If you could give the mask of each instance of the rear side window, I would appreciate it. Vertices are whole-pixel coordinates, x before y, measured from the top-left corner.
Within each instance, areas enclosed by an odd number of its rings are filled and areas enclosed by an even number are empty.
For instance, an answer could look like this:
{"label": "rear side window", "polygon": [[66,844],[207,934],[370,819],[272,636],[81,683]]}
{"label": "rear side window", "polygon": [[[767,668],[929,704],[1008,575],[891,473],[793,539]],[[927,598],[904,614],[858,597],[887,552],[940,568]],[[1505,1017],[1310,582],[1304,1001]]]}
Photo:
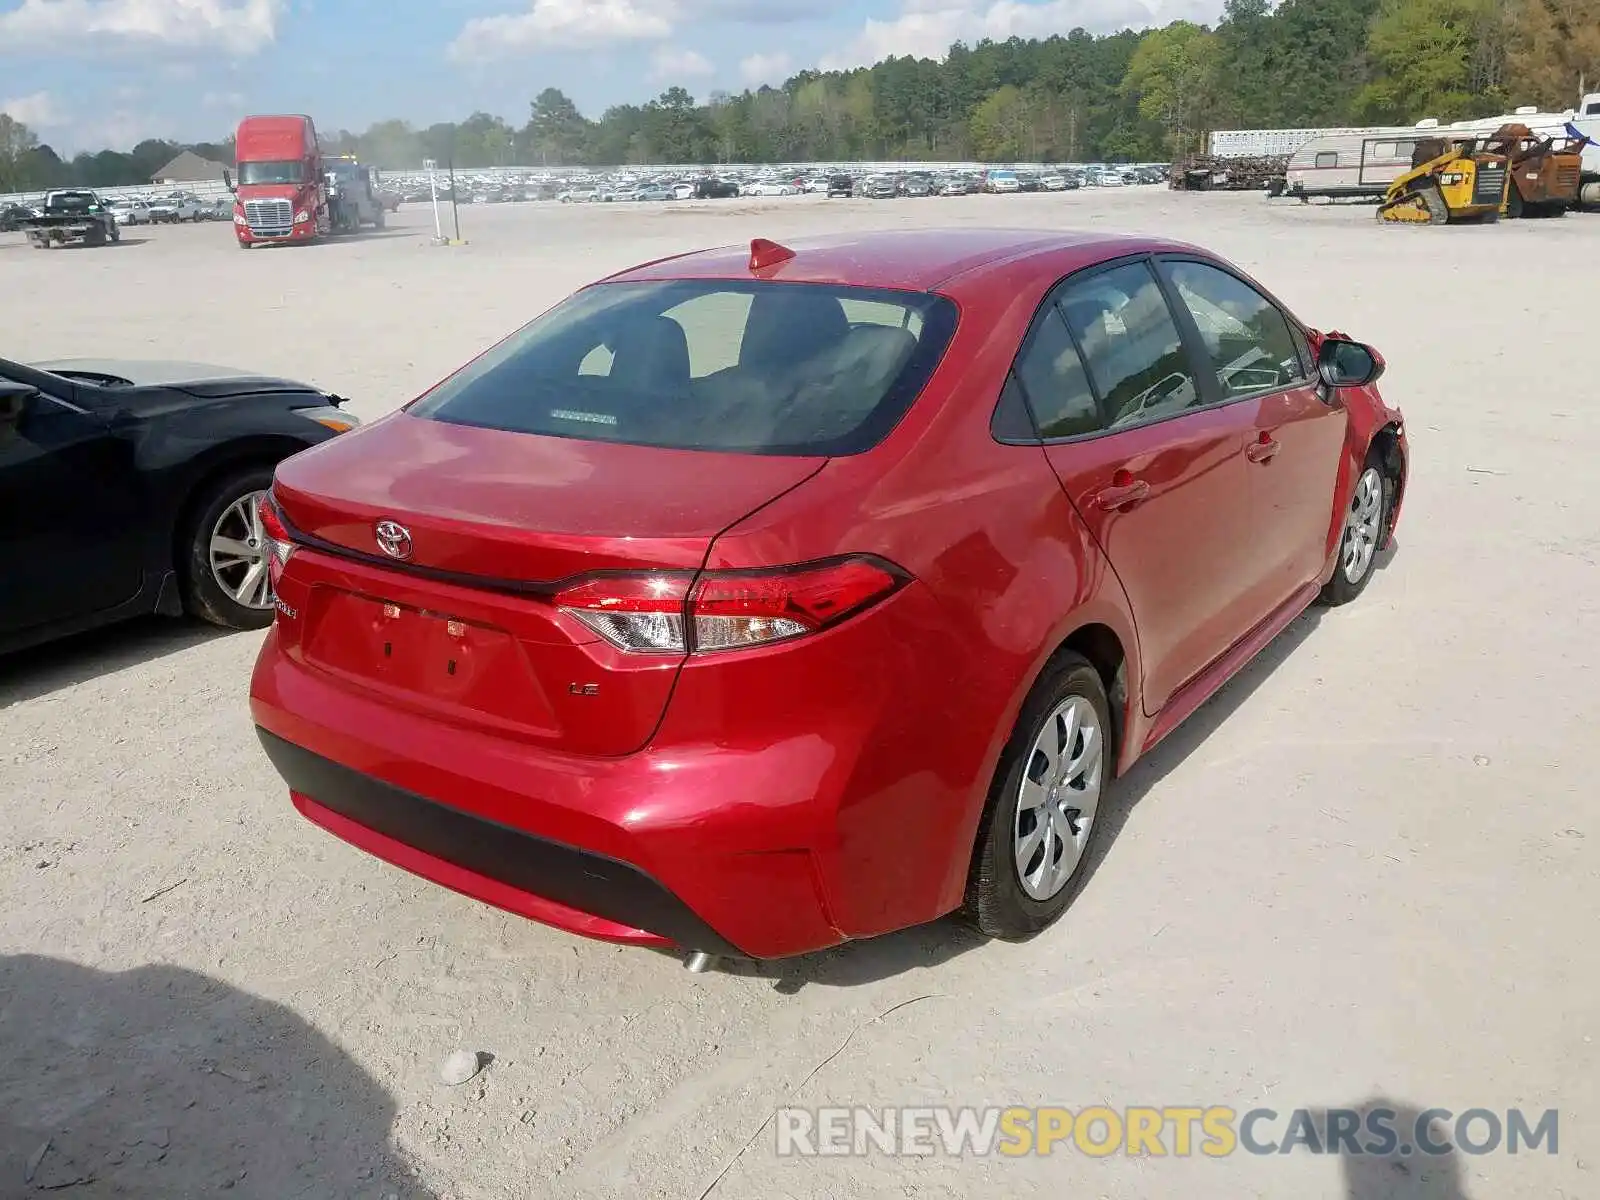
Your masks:
{"label": "rear side window", "polygon": [[1015,373],[1027,397],[1038,427],[1039,436],[1045,439],[1069,437],[1095,432],[1101,427],[1100,413],[1081,360],[1059,312],[1053,307],[1045,312],[1017,363]]}
{"label": "rear side window", "polygon": [[517,432],[683,449],[794,455],[846,455],[863,452],[881,440],[912,404],[937,365],[957,325],[956,308],[948,299],[926,293],[756,281],[701,280],[595,285],[572,297],[424,395],[407,410],[414,416]]}
{"label": "rear side window", "polygon": [[1326,151],[1324,152],[1318,152],[1315,157],[1314,164],[1316,168],[1330,168],[1338,166],[1338,154],[1334,151]]}

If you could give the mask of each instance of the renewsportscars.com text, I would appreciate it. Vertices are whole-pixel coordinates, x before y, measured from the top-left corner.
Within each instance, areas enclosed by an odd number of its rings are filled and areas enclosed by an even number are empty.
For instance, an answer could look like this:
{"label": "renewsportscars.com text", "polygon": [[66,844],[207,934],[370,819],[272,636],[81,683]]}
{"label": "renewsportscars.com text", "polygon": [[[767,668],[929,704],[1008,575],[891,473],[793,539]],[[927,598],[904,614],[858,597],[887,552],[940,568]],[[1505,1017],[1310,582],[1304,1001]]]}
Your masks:
{"label": "renewsportscars.com text", "polygon": [[1555,1109],[1541,1111],[1435,1108],[1403,1115],[1392,1109],[1252,1109],[1241,1112],[1229,1107],[1137,1106],[1116,1110],[1102,1105],[1075,1110],[1062,1107],[836,1107],[779,1109],[773,1122],[779,1156],[988,1156],[1021,1156],[1073,1152],[1089,1156],[1225,1157],[1239,1153],[1273,1155],[1300,1152],[1354,1156],[1389,1156],[1558,1152],[1559,1114]]}

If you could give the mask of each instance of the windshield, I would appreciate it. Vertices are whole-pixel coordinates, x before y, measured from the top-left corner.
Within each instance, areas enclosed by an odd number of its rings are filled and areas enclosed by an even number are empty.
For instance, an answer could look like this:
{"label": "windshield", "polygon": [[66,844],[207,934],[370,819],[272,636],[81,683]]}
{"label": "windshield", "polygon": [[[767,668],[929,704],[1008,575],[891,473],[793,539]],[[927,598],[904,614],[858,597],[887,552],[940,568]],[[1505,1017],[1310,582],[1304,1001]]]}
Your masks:
{"label": "windshield", "polygon": [[246,185],[298,184],[304,181],[304,164],[299,161],[268,161],[242,162],[238,164],[239,184]]}
{"label": "windshield", "polygon": [[575,295],[422,397],[407,409],[413,416],[517,432],[683,449],[791,455],[845,455],[863,452],[881,440],[908,409],[936,366],[956,326],[956,308],[949,300],[932,294],[738,279],[595,285]]}

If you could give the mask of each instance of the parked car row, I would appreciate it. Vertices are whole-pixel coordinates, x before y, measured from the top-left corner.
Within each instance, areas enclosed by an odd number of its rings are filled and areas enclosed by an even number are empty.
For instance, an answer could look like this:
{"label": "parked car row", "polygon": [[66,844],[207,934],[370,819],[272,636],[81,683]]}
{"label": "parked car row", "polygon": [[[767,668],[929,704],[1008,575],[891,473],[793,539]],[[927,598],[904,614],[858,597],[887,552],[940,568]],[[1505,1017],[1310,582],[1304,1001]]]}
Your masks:
{"label": "parked car row", "polygon": [[833,197],[862,195],[880,198],[1075,190],[1082,187],[1158,184],[1166,181],[1166,166],[1153,164],[1125,165],[1088,164],[1052,169],[1004,168],[916,168],[867,170],[857,167],[781,167],[595,172],[547,174],[510,170],[435,176],[391,175],[392,184],[408,203],[427,203],[434,197],[459,204],[495,204],[553,200],[568,203],[654,202],[745,197],[778,197],[817,194]]}
{"label": "parked car row", "polygon": [[165,223],[170,224],[231,219],[232,202],[226,197],[207,200],[188,192],[174,191],[164,195],[148,196],[110,196],[106,202],[119,226],[128,226]]}

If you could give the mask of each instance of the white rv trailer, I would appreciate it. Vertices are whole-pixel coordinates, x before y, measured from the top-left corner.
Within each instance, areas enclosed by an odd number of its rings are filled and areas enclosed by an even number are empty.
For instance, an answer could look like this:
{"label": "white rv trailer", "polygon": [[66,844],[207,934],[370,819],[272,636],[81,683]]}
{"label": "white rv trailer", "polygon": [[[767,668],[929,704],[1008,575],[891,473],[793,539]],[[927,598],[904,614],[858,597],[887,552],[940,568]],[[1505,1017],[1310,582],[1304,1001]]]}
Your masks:
{"label": "white rv trailer", "polygon": [[1422,138],[1436,135],[1438,123],[1429,119],[1414,126],[1329,131],[1305,142],[1291,156],[1286,169],[1285,194],[1307,199],[1314,197],[1333,199],[1382,196],[1395,179],[1411,168],[1417,142]]}

